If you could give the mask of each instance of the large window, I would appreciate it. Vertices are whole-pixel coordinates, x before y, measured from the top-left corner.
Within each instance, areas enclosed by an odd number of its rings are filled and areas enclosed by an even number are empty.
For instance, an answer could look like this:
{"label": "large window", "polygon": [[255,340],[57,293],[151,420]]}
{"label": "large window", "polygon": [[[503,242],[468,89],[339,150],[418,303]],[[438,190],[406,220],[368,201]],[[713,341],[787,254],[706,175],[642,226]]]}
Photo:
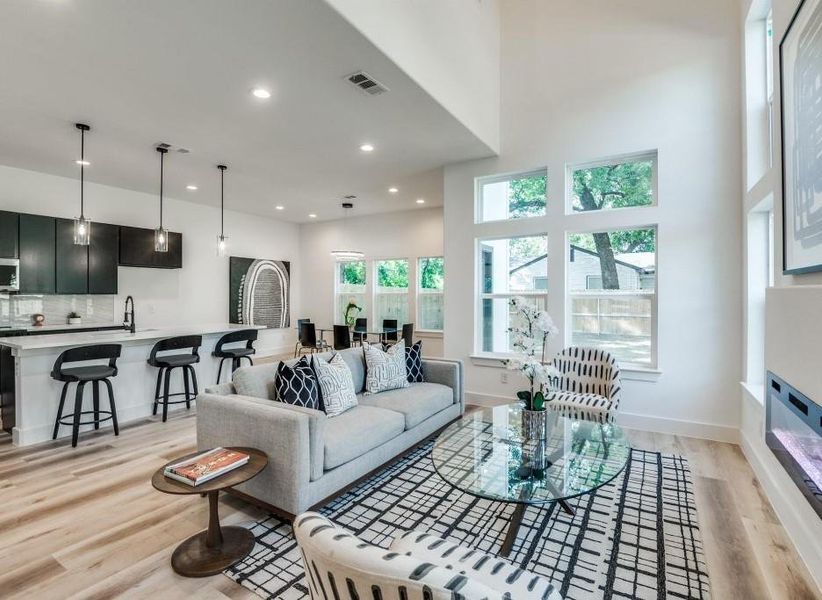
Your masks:
{"label": "large window", "polygon": [[480,334],[478,341],[481,352],[504,353],[511,351],[509,328],[511,317],[509,299],[515,296],[525,296],[531,299],[535,305],[545,309],[548,285],[547,272],[548,262],[547,235],[478,240],[479,280],[480,284],[478,325]]}
{"label": "large window", "polygon": [[384,319],[396,319],[398,326],[410,322],[409,317],[409,264],[407,259],[394,259],[375,261],[376,281],[374,303],[375,301],[375,324],[380,327]]}
{"label": "large window", "polygon": [[655,205],[656,153],[572,166],[568,178],[570,205],[573,212],[583,212]]}
{"label": "large window", "polygon": [[443,331],[444,269],[444,259],[440,257],[424,257],[418,259],[418,267],[417,322],[416,329],[431,331]]}
{"label": "large window", "polygon": [[335,305],[334,324],[345,324],[346,315],[351,319],[358,317],[365,317],[367,313],[366,265],[365,261],[353,261],[336,263],[335,284]]}
{"label": "large window", "polygon": [[570,299],[570,344],[577,346],[597,348],[610,352],[622,364],[656,368],[655,334],[656,330],[656,228],[624,229],[602,232],[570,234],[570,243],[567,287]]}
{"label": "large window", "polygon": [[484,178],[477,180],[478,212],[478,222],[518,219],[545,215],[546,209],[547,175],[545,170],[538,171],[510,176]]}

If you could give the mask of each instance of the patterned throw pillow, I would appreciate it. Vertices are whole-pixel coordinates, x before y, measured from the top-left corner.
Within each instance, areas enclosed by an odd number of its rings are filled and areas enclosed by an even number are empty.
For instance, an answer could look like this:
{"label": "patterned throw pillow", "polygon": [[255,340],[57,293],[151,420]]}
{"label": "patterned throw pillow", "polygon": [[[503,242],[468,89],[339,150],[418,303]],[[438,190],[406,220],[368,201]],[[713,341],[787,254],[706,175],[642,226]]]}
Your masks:
{"label": "patterned throw pillow", "polygon": [[351,371],[340,354],[336,352],[330,361],[314,356],[312,362],[318,380],[325,412],[328,417],[334,417],[357,405],[357,401]]}
{"label": "patterned throw pillow", "polygon": [[411,383],[419,383],[424,382],[422,363],[422,355],[421,350],[422,342],[418,341],[412,346],[405,348],[405,356],[407,376],[407,381]]}
{"label": "patterned throw pillow", "polygon": [[399,388],[408,387],[404,341],[401,340],[385,351],[376,345],[367,344],[363,345],[366,364],[365,393],[371,394]]}
{"label": "patterned throw pillow", "polygon": [[317,410],[320,408],[317,382],[313,371],[307,359],[304,355],[298,362],[291,367],[282,362],[278,365],[275,380],[276,399],[281,402]]}

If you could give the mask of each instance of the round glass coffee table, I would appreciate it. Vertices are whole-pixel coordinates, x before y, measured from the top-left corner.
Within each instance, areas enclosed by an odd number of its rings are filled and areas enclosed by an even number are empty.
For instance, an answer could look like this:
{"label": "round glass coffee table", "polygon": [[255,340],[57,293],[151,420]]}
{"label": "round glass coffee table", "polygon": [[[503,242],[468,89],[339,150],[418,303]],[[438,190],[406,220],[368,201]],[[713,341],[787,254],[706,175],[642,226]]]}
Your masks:
{"label": "round glass coffee table", "polygon": [[463,492],[494,501],[517,504],[500,555],[507,556],[510,552],[527,506],[557,502],[568,514],[575,514],[567,499],[589,493],[613,480],[625,468],[630,452],[628,440],[620,426],[564,417],[552,411],[547,412],[544,439],[526,439],[523,434],[522,409],[518,403],[475,411],[447,428],[436,439],[432,452],[433,464],[438,474],[448,483]]}

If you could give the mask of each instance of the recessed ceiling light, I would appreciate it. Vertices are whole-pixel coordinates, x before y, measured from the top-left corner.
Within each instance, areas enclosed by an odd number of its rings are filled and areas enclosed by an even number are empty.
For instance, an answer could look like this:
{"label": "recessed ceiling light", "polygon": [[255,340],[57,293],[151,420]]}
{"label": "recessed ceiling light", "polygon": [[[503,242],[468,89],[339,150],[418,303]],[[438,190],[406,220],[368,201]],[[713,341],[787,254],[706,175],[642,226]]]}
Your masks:
{"label": "recessed ceiling light", "polygon": [[418,198],[416,201],[417,204],[424,204],[425,202],[425,200],[421,198]]}
{"label": "recessed ceiling light", "polygon": [[271,93],[268,89],[258,87],[252,90],[252,95],[259,99],[268,99],[271,97]]}
{"label": "recessed ceiling light", "polygon": [[394,187],[390,187],[389,189],[388,187],[388,192],[393,194],[398,192],[399,191],[398,188]]}
{"label": "recessed ceiling light", "polygon": [[276,207],[275,205],[275,209],[279,211],[284,210],[284,206],[281,205],[277,205]]}
{"label": "recessed ceiling light", "polygon": [[78,165],[86,166],[90,166],[91,163],[89,161],[85,160],[79,160],[79,159],[74,162]]}
{"label": "recessed ceiling light", "polygon": [[374,146],[371,144],[365,143],[367,144],[363,144],[360,146],[360,150],[364,152],[371,152],[374,150]]}
{"label": "recessed ceiling light", "polygon": [[195,191],[199,188],[196,185],[190,184],[186,186],[186,189],[190,191]]}
{"label": "recessed ceiling light", "polygon": [[317,217],[317,215],[313,213],[311,213],[307,216],[310,218],[312,218],[312,219]]}

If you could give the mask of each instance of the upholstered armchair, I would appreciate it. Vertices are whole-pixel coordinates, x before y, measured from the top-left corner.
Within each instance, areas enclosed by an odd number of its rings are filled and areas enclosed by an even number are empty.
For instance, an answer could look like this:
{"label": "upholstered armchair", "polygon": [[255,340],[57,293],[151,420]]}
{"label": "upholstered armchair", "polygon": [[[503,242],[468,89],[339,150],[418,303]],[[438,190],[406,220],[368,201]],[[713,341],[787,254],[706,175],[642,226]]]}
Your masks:
{"label": "upholstered armchair", "polygon": [[547,406],[567,417],[607,423],[613,422],[618,410],[621,396],[620,370],[616,361],[612,355],[602,350],[577,347],[568,347],[554,357],[553,364],[560,374],[554,379],[555,394]]}
{"label": "upholstered armchair", "polygon": [[366,543],[314,511],[300,514],[294,521],[294,531],[300,550],[312,600],[371,598],[420,600],[451,600],[458,598],[469,600],[493,599],[524,600],[529,599],[562,600],[555,585],[545,578],[520,569],[506,560],[484,554],[423,532],[409,532],[395,539],[389,551]]}

